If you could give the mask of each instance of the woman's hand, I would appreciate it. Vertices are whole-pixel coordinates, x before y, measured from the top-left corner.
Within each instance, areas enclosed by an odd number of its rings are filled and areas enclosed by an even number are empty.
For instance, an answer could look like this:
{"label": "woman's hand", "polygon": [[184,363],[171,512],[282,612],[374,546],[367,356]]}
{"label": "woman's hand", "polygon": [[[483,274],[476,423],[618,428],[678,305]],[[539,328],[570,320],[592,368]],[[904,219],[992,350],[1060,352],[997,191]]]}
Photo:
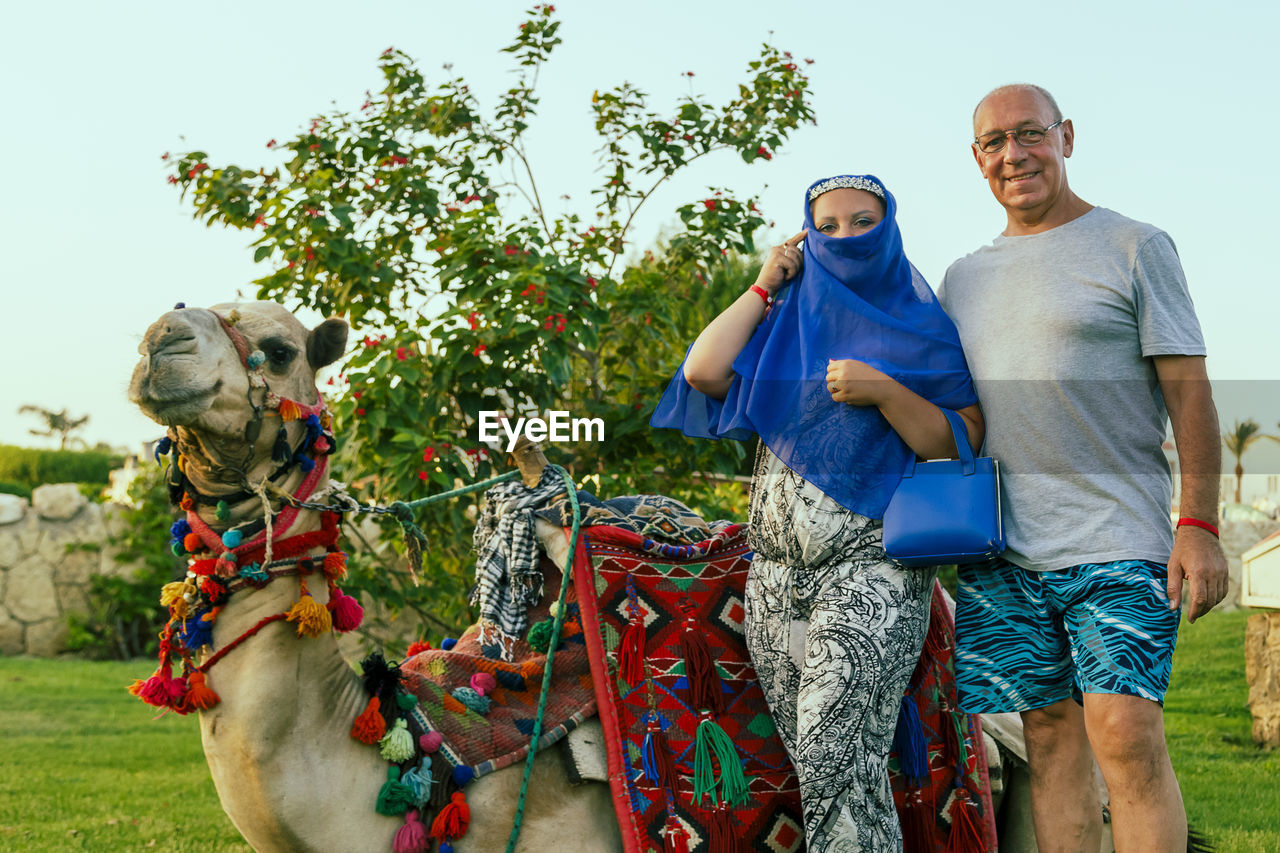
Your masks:
{"label": "woman's hand", "polygon": [[880,406],[886,401],[894,383],[886,374],[860,361],[849,359],[829,360],[826,379],[828,389],[832,396],[833,401],[859,406]]}
{"label": "woman's hand", "polygon": [[770,248],[755,284],[765,289],[771,296],[776,294],[786,282],[798,276],[803,268],[803,252],[798,246],[807,234],[807,228],[782,244]]}

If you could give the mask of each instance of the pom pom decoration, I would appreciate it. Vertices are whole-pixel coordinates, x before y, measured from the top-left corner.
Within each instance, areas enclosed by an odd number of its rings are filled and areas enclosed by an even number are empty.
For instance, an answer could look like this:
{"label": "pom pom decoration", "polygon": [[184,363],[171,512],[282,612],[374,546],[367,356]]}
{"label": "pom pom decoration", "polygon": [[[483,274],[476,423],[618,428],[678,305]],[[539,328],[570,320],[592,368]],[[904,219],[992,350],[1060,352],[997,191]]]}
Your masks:
{"label": "pom pom decoration", "polygon": [[418,640],[409,645],[406,655],[408,657],[413,657],[425,651],[431,650],[432,648],[431,644],[424,640]]}
{"label": "pom pom decoration", "polygon": [[225,531],[222,535],[221,540],[224,547],[228,549],[233,549],[239,546],[242,542],[242,534],[240,530],[233,529]]}
{"label": "pom pom decoration", "polygon": [[192,652],[212,643],[212,621],[206,618],[207,614],[201,613],[195,613],[182,624],[178,631],[178,637],[183,647]]}
{"label": "pom pom decoration", "polygon": [[378,813],[390,816],[398,816],[405,813],[414,803],[414,793],[412,789],[400,782],[400,769],[394,765],[388,768],[387,780],[382,787],[378,795],[375,806]]}
{"label": "pom pom decoration", "polygon": [[159,463],[162,457],[170,452],[173,445],[172,439],[166,435],[158,441],[154,451],[155,461]]}
{"label": "pom pom decoration", "polygon": [[393,842],[393,853],[427,853],[430,842],[426,827],[420,820],[416,809],[409,809],[406,814],[405,824],[397,832]]}
{"label": "pom pom decoration", "polygon": [[355,598],[344,593],[336,585],[330,584],[330,598],[327,606],[331,613],[333,630],[343,633],[353,630],[359,627],[363,619],[364,613],[362,606]]}
{"label": "pom pom decoration", "polygon": [[453,768],[451,776],[455,784],[460,788],[464,787],[475,777],[475,772],[472,767],[465,765],[458,765]]}
{"label": "pom pom decoration", "polygon": [[443,740],[442,734],[438,731],[429,731],[420,736],[419,741],[419,746],[424,753],[432,754],[436,752],[442,744]]}
{"label": "pom pom decoration", "polygon": [[365,710],[355,719],[351,732],[352,738],[369,745],[379,742],[386,732],[386,723],[380,711],[380,699],[376,696],[371,696]]}
{"label": "pom pom decoration", "polygon": [[497,682],[494,676],[486,672],[478,672],[473,674],[469,680],[470,687],[480,696],[484,697],[497,687]]}
{"label": "pom pom decoration", "polygon": [[396,697],[396,704],[401,711],[408,712],[412,710],[418,705],[418,701],[417,697],[410,693],[398,693]]}
{"label": "pom pom decoration", "polygon": [[414,754],[413,740],[407,728],[407,722],[403,719],[398,719],[392,729],[386,732],[380,743],[380,754],[386,760],[398,763],[406,761],[412,758]]}
{"label": "pom pom decoration", "polygon": [[218,521],[225,522],[230,519],[230,510],[226,500],[219,500],[216,505],[215,510],[215,516]]}
{"label": "pom pom decoration", "polygon": [[545,654],[549,650],[554,630],[554,620],[548,619],[536,623],[529,628],[526,637],[527,644],[533,649]]}
{"label": "pom pom decoration", "polygon": [[295,460],[302,470],[309,473],[314,469],[315,463],[311,456],[306,453],[299,451],[294,456]]}
{"label": "pom pom decoration", "polygon": [[443,651],[451,651],[456,646],[457,642],[456,638],[449,637],[442,639],[440,647]]}
{"label": "pom pom decoration", "polygon": [[451,693],[453,697],[466,706],[469,710],[481,715],[485,715],[490,711],[491,700],[487,697],[480,695],[471,687],[456,687]]}
{"label": "pom pom decoration", "polygon": [[266,358],[265,354],[260,350],[254,350],[246,357],[246,366],[251,370],[257,369],[265,362]]}
{"label": "pom pom decoration", "polygon": [[187,534],[183,537],[182,544],[186,551],[190,553],[195,553],[203,549],[203,544],[198,534],[192,532]]}
{"label": "pom pom decoration", "polygon": [[288,621],[297,623],[297,636],[302,637],[318,637],[332,628],[332,619],[326,607],[316,602],[307,589],[306,578],[300,578],[301,597],[289,611],[286,617]]}
{"label": "pom pom decoration", "polygon": [[270,575],[268,571],[257,563],[253,562],[241,567],[238,573],[239,577],[253,584],[264,584],[270,580]]}

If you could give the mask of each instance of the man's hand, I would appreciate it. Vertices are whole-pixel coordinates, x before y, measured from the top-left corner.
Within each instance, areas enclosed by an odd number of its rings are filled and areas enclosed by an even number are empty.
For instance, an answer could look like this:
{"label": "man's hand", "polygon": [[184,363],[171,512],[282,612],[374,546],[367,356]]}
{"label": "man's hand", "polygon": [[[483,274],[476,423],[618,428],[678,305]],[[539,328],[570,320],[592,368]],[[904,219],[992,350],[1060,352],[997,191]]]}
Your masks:
{"label": "man's hand", "polygon": [[1188,621],[1192,622],[1209,611],[1226,596],[1228,589],[1228,577],[1227,562],[1218,539],[1209,532],[1192,526],[1185,526],[1178,529],[1168,567],[1167,588],[1170,609],[1175,610],[1181,607],[1185,577],[1190,598]]}

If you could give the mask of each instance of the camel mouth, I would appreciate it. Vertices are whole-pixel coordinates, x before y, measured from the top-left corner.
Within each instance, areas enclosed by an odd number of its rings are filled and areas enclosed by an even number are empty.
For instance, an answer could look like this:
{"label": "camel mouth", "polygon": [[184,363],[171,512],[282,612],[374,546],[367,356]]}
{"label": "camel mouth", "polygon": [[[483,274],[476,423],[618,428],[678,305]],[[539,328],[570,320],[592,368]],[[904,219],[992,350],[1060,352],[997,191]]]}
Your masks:
{"label": "camel mouth", "polygon": [[185,389],[181,392],[167,395],[161,395],[148,388],[134,398],[134,402],[144,414],[156,422],[166,426],[188,425],[210,408],[222,389],[223,383],[220,379],[211,385],[197,389]]}

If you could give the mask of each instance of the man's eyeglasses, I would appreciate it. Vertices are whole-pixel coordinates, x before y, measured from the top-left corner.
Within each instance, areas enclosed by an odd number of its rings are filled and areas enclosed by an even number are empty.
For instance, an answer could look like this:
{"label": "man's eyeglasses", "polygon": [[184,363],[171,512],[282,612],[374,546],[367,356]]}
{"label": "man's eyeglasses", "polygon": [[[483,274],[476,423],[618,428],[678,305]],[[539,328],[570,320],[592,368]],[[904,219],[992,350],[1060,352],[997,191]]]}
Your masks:
{"label": "man's eyeglasses", "polygon": [[974,142],[983,154],[994,154],[1004,150],[1009,137],[1015,138],[1020,146],[1031,147],[1042,143],[1049,132],[1063,123],[1066,119],[1060,119],[1047,127],[1041,127],[1034,125],[1029,125],[1007,131],[995,131],[975,138]]}

